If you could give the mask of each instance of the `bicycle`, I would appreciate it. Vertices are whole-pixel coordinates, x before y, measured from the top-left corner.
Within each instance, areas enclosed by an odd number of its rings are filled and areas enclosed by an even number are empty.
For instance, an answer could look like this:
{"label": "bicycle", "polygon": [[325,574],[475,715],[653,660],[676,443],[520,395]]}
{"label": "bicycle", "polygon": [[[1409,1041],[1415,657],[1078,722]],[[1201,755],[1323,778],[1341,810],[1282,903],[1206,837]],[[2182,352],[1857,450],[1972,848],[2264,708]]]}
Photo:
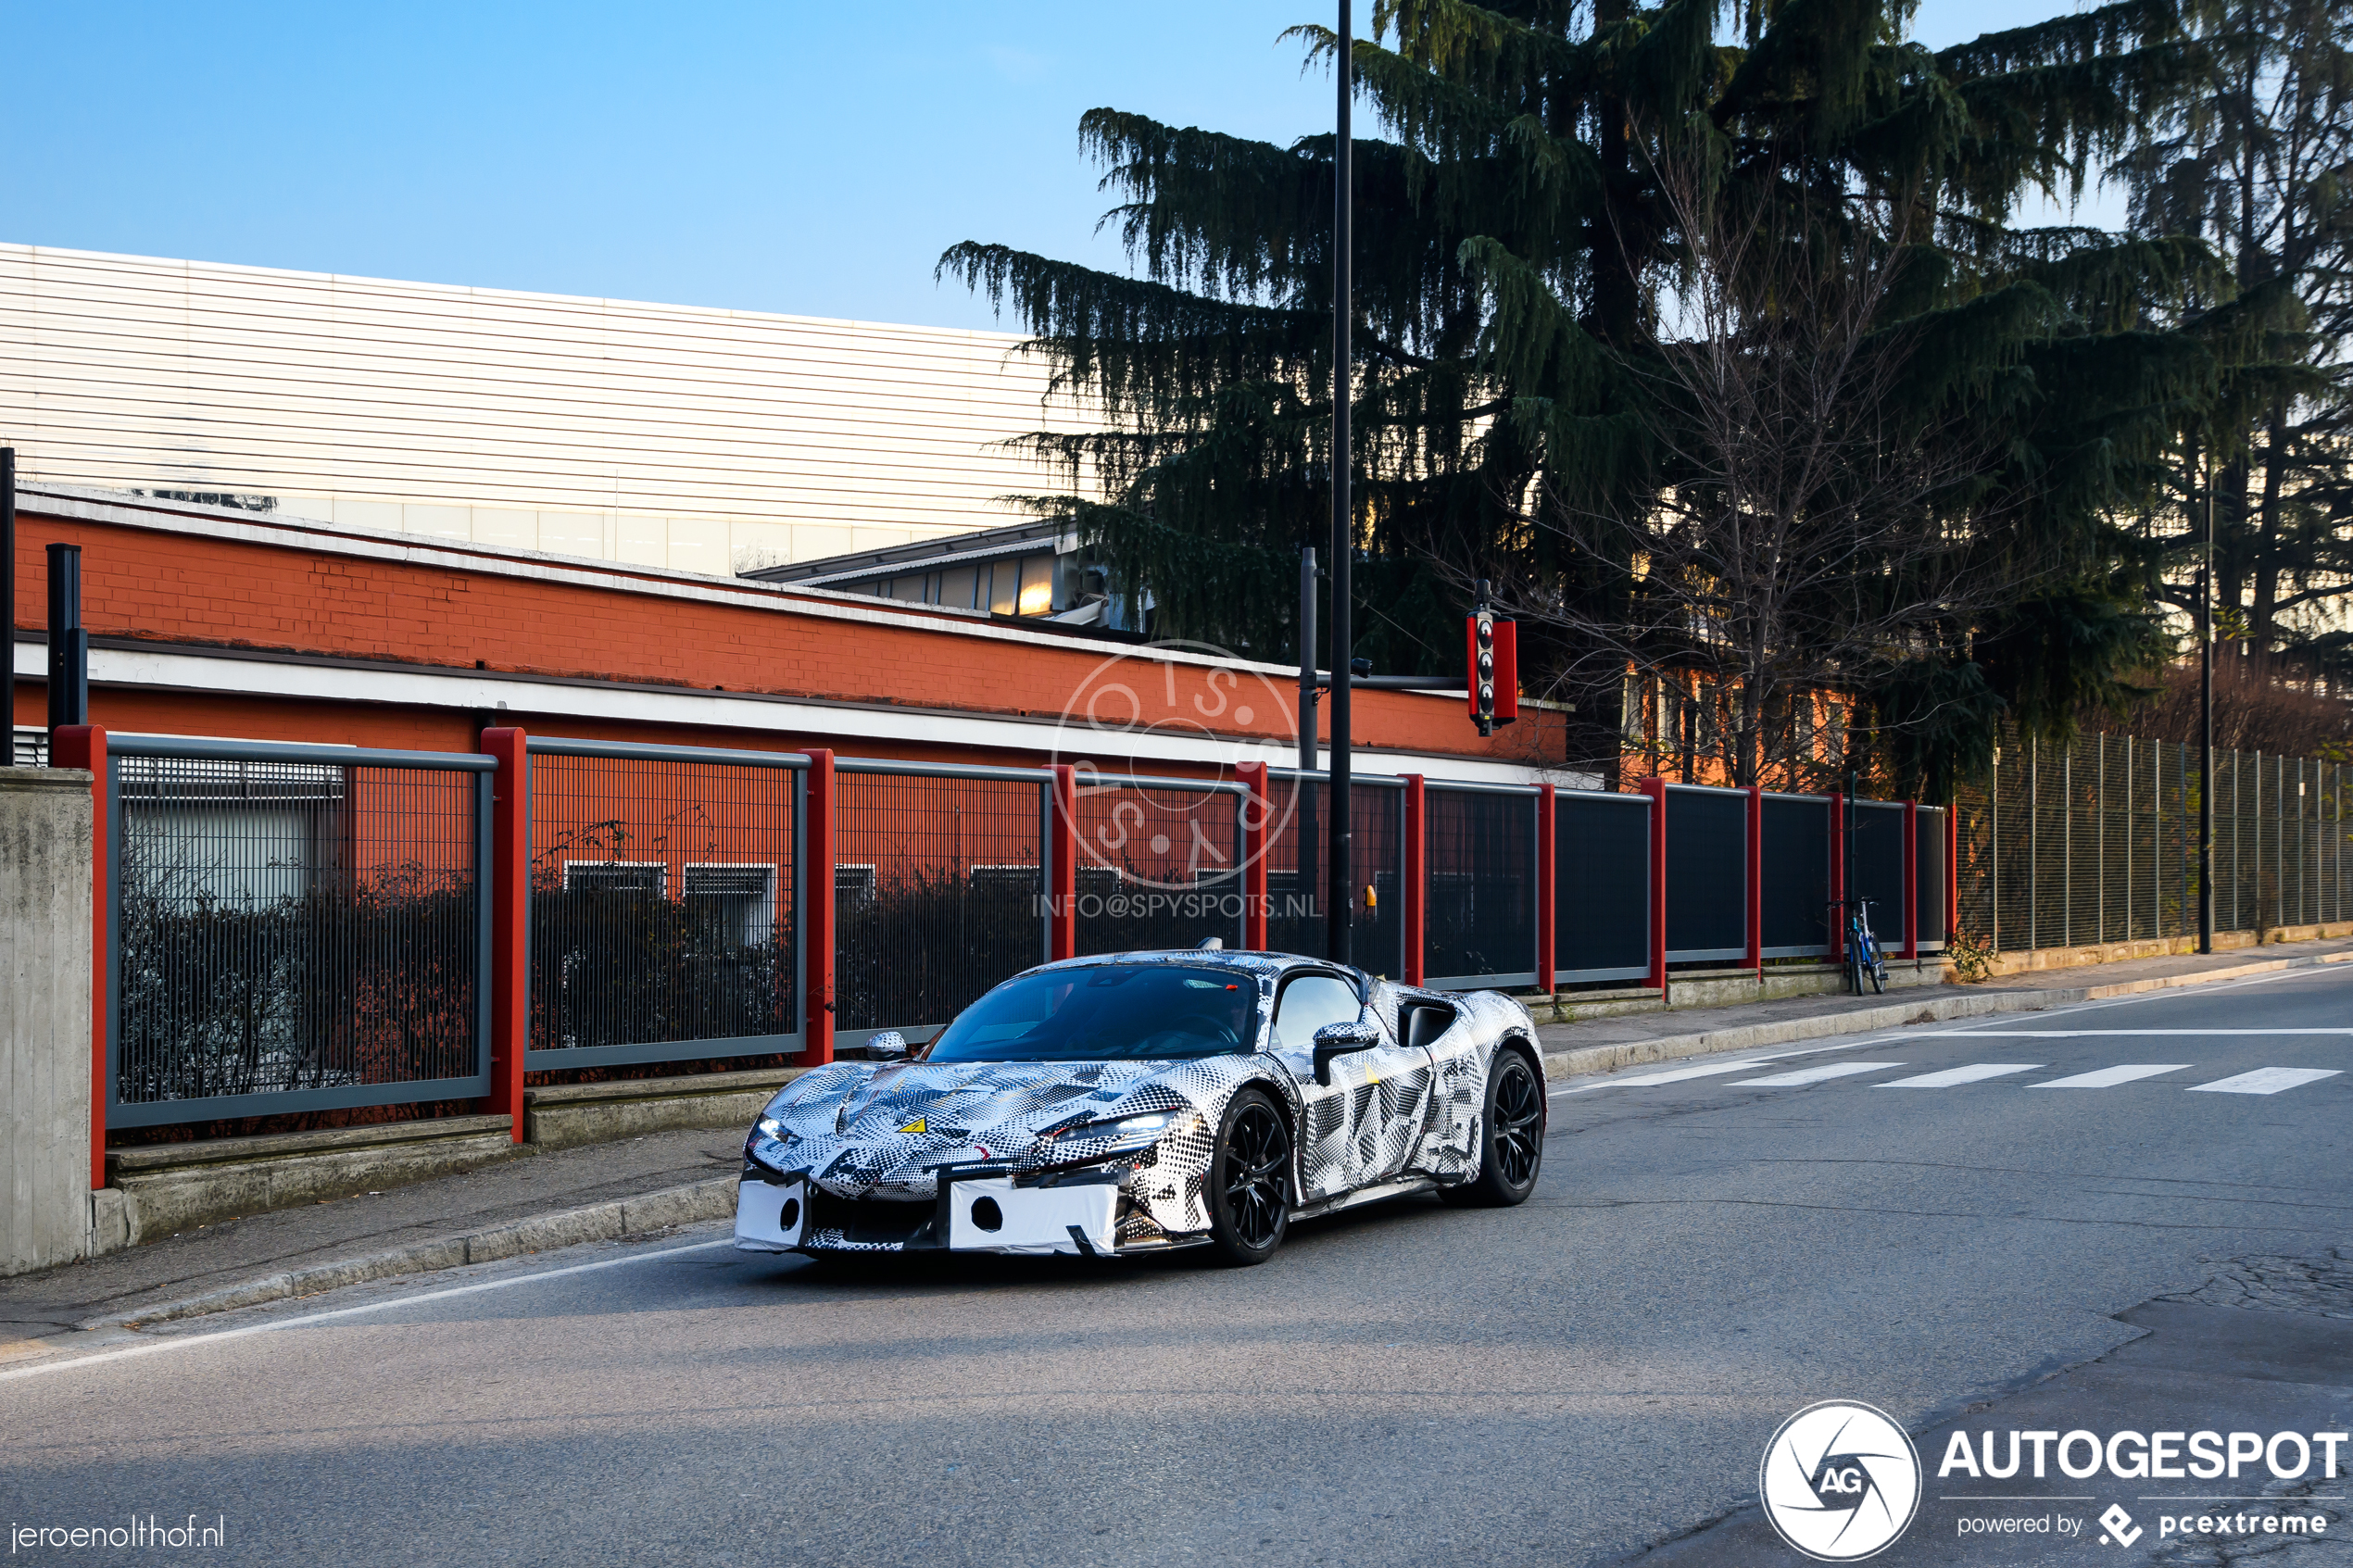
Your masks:
{"label": "bicycle", "polygon": [[1884,994],[1886,987],[1886,968],[1883,953],[1870,928],[1868,911],[1872,900],[1855,897],[1829,901],[1831,908],[1847,909],[1844,968],[1853,994],[1863,995],[1865,977],[1869,977],[1873,994]]}

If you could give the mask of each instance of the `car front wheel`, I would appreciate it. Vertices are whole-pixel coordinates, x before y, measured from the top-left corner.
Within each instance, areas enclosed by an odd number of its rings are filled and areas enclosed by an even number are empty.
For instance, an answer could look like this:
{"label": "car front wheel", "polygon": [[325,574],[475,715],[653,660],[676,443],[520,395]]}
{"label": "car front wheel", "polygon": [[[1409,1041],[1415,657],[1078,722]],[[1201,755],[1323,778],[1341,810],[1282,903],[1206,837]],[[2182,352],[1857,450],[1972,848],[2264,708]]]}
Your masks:
{"label": "car front wheel", "polygon": [[1290,1206],[1291,1147],[1289,1132],[1276,1105],[1261,1090],[1244,1089],[1228,1104],[1207,1175],[1212,1240],[1227,1262],[1246,1267],[1264,1261],[1280,1244],[1287,1230]]}
{"label": "car front wheel", "polygon": [[1471,1182],[1439,1191],[1442,1199],[1462,1206],[1514,1206],[1525,1200],[1535,1187],[1542,1158],[1546,1103],[1541,1081],[1517,1049],[1498,1049],[1491,1067],[1478,1143],[1478,1174]]}

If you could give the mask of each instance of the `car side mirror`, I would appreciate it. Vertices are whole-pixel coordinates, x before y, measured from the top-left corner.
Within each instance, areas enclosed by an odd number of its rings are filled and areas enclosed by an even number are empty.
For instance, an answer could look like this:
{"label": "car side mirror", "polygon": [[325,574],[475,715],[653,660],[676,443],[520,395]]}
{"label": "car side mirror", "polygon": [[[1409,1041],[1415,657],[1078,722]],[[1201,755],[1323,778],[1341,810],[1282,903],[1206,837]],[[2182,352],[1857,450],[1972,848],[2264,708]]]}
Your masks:
{"label": "car side mirror", "polygon": [[870,1037],[863,1047],[867,1060],[894,1061],[909,1060],[912,1054],[904,1035],[900,1031],[891,1030],[881,1032]]}
{"label": "car side mirror", "polygon": [[1330,1064],[1333,1058],[1376,1047],[1383,1042],[1380,1032],[1372,1022],[1361,1021],[1327,1024],[1317,1030],[1314,1037],[1313,1053],[1315,1077],[1318,1084],[1327,1086],[1331,1084]]}

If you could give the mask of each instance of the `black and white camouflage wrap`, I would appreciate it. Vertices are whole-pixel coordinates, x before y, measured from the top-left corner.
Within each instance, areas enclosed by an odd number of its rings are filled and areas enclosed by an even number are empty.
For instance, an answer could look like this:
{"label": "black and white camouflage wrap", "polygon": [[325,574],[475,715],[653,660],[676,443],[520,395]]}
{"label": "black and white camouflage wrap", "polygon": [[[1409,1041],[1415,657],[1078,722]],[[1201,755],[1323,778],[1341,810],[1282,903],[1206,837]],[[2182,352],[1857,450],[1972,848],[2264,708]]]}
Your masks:
{"label": "black and white camouflage wrap", "polygon": [[[1259,1086],[1285,1108],[1294,1134],[1293,1212],[1303,1216],[1395,1192],[1467,1182],[1478,1175],[1486,1086],[1495,1051],[1514,1040],[1533,1054],[1536,1030],[1524,1006],[1502,993],[1443,994],[1408,987],[1304,959],[1248,952],[1181,951],[1104,955],[1041,968],[1163,961],[1249,974],[1260,991],[1252,1050],[1174,1061],[835,1063],[796,1077],[768,1105],[745,1145],[747,1180],[804,1179],[810,1190],[858,1208],[912,1206],[937,1198],[941,1168],[1009,1176],[1017,1184],[1114,1178],[1118,1185],[1118,1250],[1150,1251],[1204,1240],[1211,1223],[1205,1189],[1215,1137],[1230,1098],[1246,1086]],[[1332,1059],[1327,1085],[1316,1083],[1310,1041],[1277,1041],[1273,1025],[1277,995],[1287,975],[1341,972],[1367,997],[1364,1014],[1383,1035],[1378,1047]],[[843,1226],[825,1223],[815,1202],[800,1251],[898,1250],[938,1242],[854,1239]],[[1171,1111],[1176,1120],[1149,1135],[1119,1138],[1054,1135],[1076,1124],[1110,1122]],[[1443,1003],[1454,1017],[1437,1038],[1408,1047],[1401,1020],[1417,1003]]]}

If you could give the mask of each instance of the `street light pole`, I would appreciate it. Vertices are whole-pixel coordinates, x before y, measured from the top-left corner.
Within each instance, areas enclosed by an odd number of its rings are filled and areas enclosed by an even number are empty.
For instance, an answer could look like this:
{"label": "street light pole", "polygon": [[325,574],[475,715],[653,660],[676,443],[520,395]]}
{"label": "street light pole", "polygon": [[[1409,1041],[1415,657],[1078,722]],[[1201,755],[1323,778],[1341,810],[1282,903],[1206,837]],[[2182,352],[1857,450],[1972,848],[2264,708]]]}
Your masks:
{"label": "street light pole", "polygon": [[1335,201],[1333,239],[1332,492],[1330,581],[1331,664],[1326,957],[1342,965],[1353,962],[1353,868],[1351,836],[1351,688],[1353,678],[1352,595],[1353,517],[1350,492],[1351,462],[1350,406],[1353,391],[1351,332],[1351,280],[1353,154],[1351,113],[1353,94],[1351,0],[1339,0],[1336,46],[1337,119],[1334,161]]}
{"label": "street light pole", "polygon": [[2210,954],[2213,950],[2214,802],[2215,794],[2212,702],[2214,636],[2214,578],[2215,554],[2212,454],[2207,453],[2204,560],[2200,573],[2201,783],[2199,822],[2198,952]]}

